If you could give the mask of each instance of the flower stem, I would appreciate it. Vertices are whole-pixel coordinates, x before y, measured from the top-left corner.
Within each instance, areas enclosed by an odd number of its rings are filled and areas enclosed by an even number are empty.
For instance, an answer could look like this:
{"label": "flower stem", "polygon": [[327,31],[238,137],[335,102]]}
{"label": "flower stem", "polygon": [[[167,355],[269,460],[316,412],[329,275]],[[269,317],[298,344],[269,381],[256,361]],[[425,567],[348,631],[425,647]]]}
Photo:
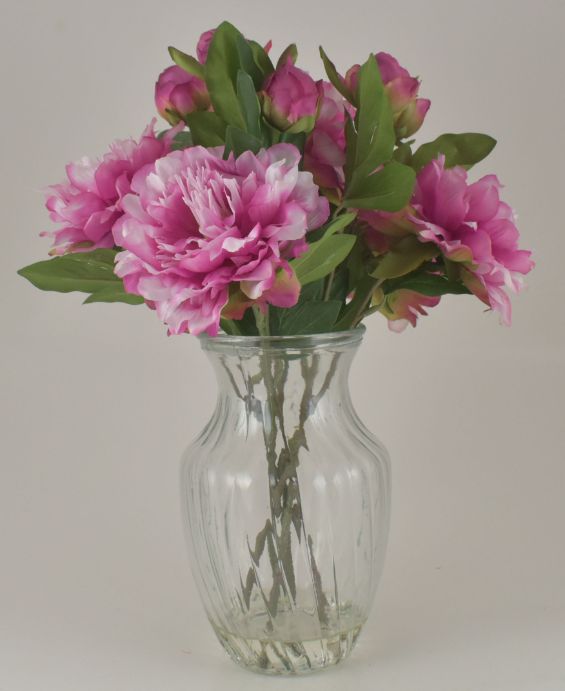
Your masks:
{"label": "flower stem", "polygon": [[384,279],[378,279],[368,276],[360,282],[355,291],[355,296],[348,305],[342,318],[336,325],[336,330],[345,330],[355,328],[365,316],[365,312],[370,302],[374,292],[382,283]]}
{"label": "flower stem", "polygon": [[266,404],[263,410],[263,427],[269,483],[270,516],[254,541],[255,548],[249,547],[252,562],[243,589],[243,601],[249,606],[252,591],[255,586],[260,587],[255,571],[264,553],[269,560],[272,572],[272,585],[270,591],[261,591],[270,617],[270,627],[274,624],[278,613],[286,607],[292,609],[296,606],[297,586],[292,546],[296,538],[304,553],[309,570],[318,621],[322,628],[327,624],[329,604],[323,588],[321,576],[316,560],[312,537],[305,526],[298,475],[301,449],[308,448],[306,423],[329,387],[335,374],[339,354],[335,355],[318,392],[314,390],[316,380],[319,373],[319,359],[316,354],[312,355],[310,361],[304,360],[301,364],[303,390],[299,410],[299,419],[292,429],[288,429],[285,419],[285,399],[288,380],[288,363],[266,351],[261,356],[261,381],[266,390]]}
{"label": "flower stem", "polygon": [[253,311],[259,335],[262,336],[270,336],[269,317],[269,307],[267,306],[261,308],[257,306],[253,306]]}
{"label": "flower stem", "polygon": [[324,291],[323,299],[326,303],[330,299],[332,287],[335,276],[335,268],[329,275],[327,279],[326,278],[326,283]]}

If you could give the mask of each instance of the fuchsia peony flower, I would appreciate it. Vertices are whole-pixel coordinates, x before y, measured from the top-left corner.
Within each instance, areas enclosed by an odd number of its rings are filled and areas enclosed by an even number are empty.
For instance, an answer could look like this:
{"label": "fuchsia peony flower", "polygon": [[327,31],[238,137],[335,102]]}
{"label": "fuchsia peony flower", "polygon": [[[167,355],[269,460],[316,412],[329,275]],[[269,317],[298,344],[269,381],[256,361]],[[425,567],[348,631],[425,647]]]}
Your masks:
{"label": "fuchsia peony flower", "polygon": [[251,303],[290,307],[297,302],[300,287],[287,261],[305,250],[305,233],[322,225],[329,216],[328,200],[320,196],[310,173],[298,171],[300,152],[291,144],[278,144],[255,155],[249,150],[237,158],[222,159],[223,147],[212,149],[195,147],[173,152],[136,176],[132,183],[132,192],[122,200],[126,212],[114,229],[115,241],[126,250],[118,255],[116,272],[123,280],[127,291],[141,295],[153,304],[173,335],[184,332],[217,334],[221,312],[230,300],[231,315],[240,314]]}
{"label": "fuchsia peony flower", "polygon": [[345,116],[346,102],[336,89],[328,82],[321,80],[317,83],[319,99],[319,110],[314,128],[306,141],[304,157],[304,168],[313,173],[315,182],[321,187],[329,189],[343,189],[346,141],[345,136]]}
{"label": "fuchsia peony flower", "polygon": [[501,186],[496,176],[488,174],[473,184],[467,184],[467,172],[461,167],[445,169],[445,157],[441,156],[436,160],[432,161],[419,172],[412,202],[415,212],[411,218],[419,230],[421,240],[434,242],[448,259],[460,263],[462,270],[462,280],[472,293],[501,314],[503,323],[509,325],[511,321],[511,305],[506,289],[518,292],[522,285],[522,277],[534,267],[530,251],[518,249],[519,235],[512,210],[509,206],[500,200],[499,193]]}
{"label": "fuchsia peony flower", "polygon": [[285,64],[277,68],[265,83],[262,94],[264,115],[273,125],[283,131],[289,129],[299,121],[302,121],[301,131],[310,131],[313,127],[318,107],[319,91],[315,82],[308,74],[294,65],[290,56]]}
{"label": "fuchsia peony flower", "polygon": [[[380,52],[375,55],[379,68],[380,74],[392,107],[396,132],[399,138],[407,138],[416,132],[421,126],[431,103],[428,99],[417,98],[420,84],[418,79],[411,76],[407,70],[401,66],[395,58],[386,52]],[[358,73],[361,65],[355,65],[348,70],[344,81],[354,93],[358,83]]]}
{"label": "fuchsia peony flower", "polygon": [[164,70],[160,75],[155,85],[155,102],[159,112],[170,124],[175,125],[187,115],[195,111],[208,110],[211,104],[207,88],[205,82],[199,78],[188,73],[177,65],[172,65]]}
{"label": "fuchsia peony flower", "polygon": [[68,182],[51,186],[46,202],[52,220],[62,224],[62,228],[41,235],[55,238],[51,254],[64,254],[68,252],[87,251],[99,248],[109,248],[113,246],[112,228],[117,219],[122,215],[121,200],[130,190],[130,185],[133,175],[146,165],[167,154],[170,150],[170,144],[174,131],[159,140],[155,135],[155,119],[144,131],[138,143],[132,139],[115,142],[100,161],[85,157],[77,162],[68,164],[66,168]]}

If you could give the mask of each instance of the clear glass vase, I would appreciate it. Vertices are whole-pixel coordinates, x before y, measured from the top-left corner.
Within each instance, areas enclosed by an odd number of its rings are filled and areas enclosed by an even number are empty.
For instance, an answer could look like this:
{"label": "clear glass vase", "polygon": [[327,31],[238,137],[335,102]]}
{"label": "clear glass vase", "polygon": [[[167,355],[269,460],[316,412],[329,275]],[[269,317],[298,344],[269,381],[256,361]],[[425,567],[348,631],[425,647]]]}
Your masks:
{"label": "clear glass vase", "polygon": [[218,379],[219,395],[211,420],[186,452],[182,464],[182,505],[193,570],[210,623],[228,654],[246,669],[269,674],[300,674],[336,664],[349,654],[369,613],[382,568],[389,526],[390,470],[387,452],[362,424],[352,406],[348,386],[349,368],[365,329],[314,336],[201,338],[202,346],[212,361]]}

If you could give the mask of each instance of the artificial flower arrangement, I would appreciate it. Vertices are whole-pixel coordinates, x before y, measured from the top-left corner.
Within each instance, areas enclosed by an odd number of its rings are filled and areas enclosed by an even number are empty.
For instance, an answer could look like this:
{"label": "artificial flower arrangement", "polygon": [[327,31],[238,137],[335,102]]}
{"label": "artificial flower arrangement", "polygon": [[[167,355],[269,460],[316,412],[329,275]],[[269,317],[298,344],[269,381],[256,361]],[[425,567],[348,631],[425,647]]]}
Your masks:
{"label": "artificial flower arrangement", "polygon": [[100,160],[85,158],[66,166],[67,181],[49,188],[46,206],[58,229],[43,234],[53,238],[52,259],[30,265],[18,272],[41,290],[88,292],[85,302],[120,302],[149,305],[167,326],[169,333],[263,335],[319,333],[352,329],[372,312],[381,312],[395,332],[413,324],[446,294],[473,294],[510,324],[511,310],[508,290],[517,291],[533,265],[529,251],[520,249],[513,210],[500,199],[500,183],[494,174],[469,183],[467,171],[491,152],[496,140],[482,133],[445,134],[416,148],[413,138],[427,114],[431,101],[419,97],[419,82],[388,53],[379,52],[340,75],[322,48],[320,52],[328,79],[316,80],[297,66],[297,47],[292,43],[273,64],[270,49],[244,37],[232,24],[225,22],[199,39],[196,58],[170,47],[173,64],[161,73],[154,88],[157,110],[172,127],[156,135],[154,120],[137,140],[116,141]]}
{"label": "artificial flower arrangement", "polygon": [[517,291],[533,265],[529,251],[520,249],[513,211],[500,198],[500,183],[494,174],[469,183],[467,170],[489,154],[496,141],[478,133],[445,134],[416,148],[414,138],[430,108],[430,101],[419,97],[419,82],[390,55],[379,51],[341,76],[324,51],[320,51],[328,79],[316,81],[296,65],[297,49],[292,43],[273,64],[270,43],[263,47],[226,22],[201,36],[194,57],[170,47],[173,63],[160,74],[155,87],[156,108],[171,127],[157,134],[154,120],[137,140],[117,141],[99,161],[86,158],[67,166],[67,181],[49,188],[46,207],[59,228],[51,232],[53,257],[22,269],[19,273],[43,290],[88,292],[85,302],[143,303],[155,310],[170,334],[195,333],[214,363],[220,394],[213,417],[185,453],[181,474],[181,493],[194,573],[208,617],[222,645],[238,664],[268,674],[299,674],[338,663],[349,654],[367,617],[384,560],[390,508],[390,466],[386,450],[357,418],[347,388],[347,370],[365,329],[356,327],[371,313],[381,312],[395,332],[412,325],[446,294],[473,294],[510,324],[510,291]]}

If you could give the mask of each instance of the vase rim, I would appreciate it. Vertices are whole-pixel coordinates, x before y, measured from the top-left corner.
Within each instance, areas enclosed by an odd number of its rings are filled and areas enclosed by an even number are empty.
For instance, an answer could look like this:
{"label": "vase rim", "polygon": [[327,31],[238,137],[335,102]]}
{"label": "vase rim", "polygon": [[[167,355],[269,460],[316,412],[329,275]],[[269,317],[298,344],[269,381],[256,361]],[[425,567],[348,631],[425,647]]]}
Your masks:
{"label": "vase rim", "polygon": [[214,337],[202,334],[198,337],[204,350],[223,351],[246,349],[257,350],[283,350],[290,349],[294,350],[315,349],[339,346],[351,346],[357,344],[362,340],[366,330],[365,325],[359,325],[355,329],[343,331],[314,334],[284,335],[254,336],[231,335],[220,333]]}

